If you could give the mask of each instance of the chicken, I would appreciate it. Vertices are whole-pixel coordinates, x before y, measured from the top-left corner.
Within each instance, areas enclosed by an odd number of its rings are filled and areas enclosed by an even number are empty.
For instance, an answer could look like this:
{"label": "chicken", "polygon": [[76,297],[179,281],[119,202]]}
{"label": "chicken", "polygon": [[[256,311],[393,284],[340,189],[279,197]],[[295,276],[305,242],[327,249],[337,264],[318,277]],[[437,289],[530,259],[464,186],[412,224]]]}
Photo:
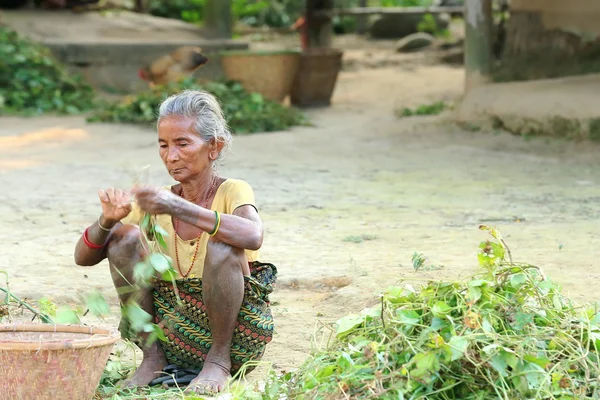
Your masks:
{"label": "chicken", "polygon": [[151,87],[180,81],[189,77],[199,68],[205,65],[209,60],[201,51],[200,47],[188,46],[184,46],[178,48],[172,52],[157,59],[148,66],[142,67],[139,71],[139,76],[144,80],[148,81]]}

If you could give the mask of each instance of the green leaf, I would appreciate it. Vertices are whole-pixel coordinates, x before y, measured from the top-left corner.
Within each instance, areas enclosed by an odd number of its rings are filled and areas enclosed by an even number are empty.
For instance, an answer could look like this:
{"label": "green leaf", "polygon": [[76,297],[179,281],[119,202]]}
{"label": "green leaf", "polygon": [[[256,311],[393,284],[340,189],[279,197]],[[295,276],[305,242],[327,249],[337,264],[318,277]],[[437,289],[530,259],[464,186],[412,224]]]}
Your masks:
{"label": "green leaf", "polygon": [[401,324],[406,325],[416,325],[420,324],[421,320],[420,316],[416,311],[412,310],[397,310],[397,315]]}
{"label": "green leaf", "polygon": [[469,345],[469,341],[465,337],[461,336],[452,336],[448,343],[452,351],[451,356],[451,361],[455,361],[463,357]]}
{"label": "green leaf", "polygon": [[550,377],[546,374],[544,369],[537,364],[533,363],[524,362],[524,366],[523,371],[527,380],[529,388],[533,390],[537,389],[545,383],[549,383]]}
{"label": "green leaf", "polygon": [[331,376],[336,372],[338,368],[336,365],[330,364],[318,369],[317,368],[317,373],[315,374],[315,378],[322,381],[322,380]]}
{"label": "green leaf", "polygon": [[513,315],[514,321],[511,325],[514,329],[518,331],[522,331],[525,327],[527,325],[533,322],[534,318],[534,314],[519,312],[518,312]]}
{"label": "green leaf", "polygon": [[339,337],[346,335],[359,326],[365,322],[365,316],[357,315],[353,314],[342,318],[337,321],[337,326],[336,335]]}
{"label": "green leaf", "polygon": [[417,378],[422,377],[431,373],[436,372],[441,368],[439,360],[436,354],[432,352],[427,352],[425,353],[420,353],[416,354],[413,360],[416,366],[411,372],[411,375]]}
{"label": "green leaf", "polygon": [[152,319],[151,315],[142,309],[136,302],[130,301],[125,307],[124,313],[128,320],[132,329],[136,332],[151,332],[155,330],[150,323]]}
{"label": "green leaf", "polygon": [[344,352],[343,351],[338,359],[338,364],[343,370],[347,370],[351,369],[355,365],[354,361],[348,353]]}
{"label": "green leaf", "polygon": [[445,319],[434,317],[433,319],[432,317],[431,328],[434,331],[438,331],[448,326],[448,321]]}
{"label": "green leaf", "polygon": [[156,224],[154,226],[154,233],[153,235],[163,250],[166,250],[168,246],[167,247],[166,238],[169,236],[167,231],[163,229],[160,225]]}
{"label": "green leaf", "polygon": [[169,257],[160,253],[155,253],[150,255],[149,262],[156,271],[162,274],[172,268],[171,265],[171,261]]}
{"label": "green leaf", "polygon": [[80,324],[81,322],[75,310],[69,307],[65,306],[59,306],[56,311],[56,316],[55,320],[57,324]]}
{"label": "green leaf", "polygon": [[366,317],[373,318],[377,318],[381,317],[381,306],[379,305],[363,309],[361,312],[361,315]]}
{"label": "green leaf", "polygon": [[149,262],[142,261],[137,263],[134,267],[133,275],[134,281],[142,286],[148,286],[148,283],[154,275],[155,271],[153,267]]}
{"label": "green leaf", "polygon": [[512,275],[510,279],[510,284],[513,288],[517,288],[524,284],[527,280],[527,278],[525,274],[521,273],[517,273],[517,274]]}
{"label": "green leaf", "polygon": [[149,232],[150,225],[151,221],[151,215],[148,213],[146,213],[142,219],[139,226],[140,226],[140,230],[143,232]]}
{"label": "green leaf", "polygon": [[518,357],[512,352],[511,352],[504,350],[502,351],[501,352],[502,356],[507,365],[511,367],[512,369],[516,369],[519,361]]}
{"label": "green leaf", "polygon": [[505,377],[508,376],[507,369],[507,365],[506,361],[500,353],[493,355],[489,362],[492,366],[500,375]]}
{"label": "green leaf", "polygon": [[95,291],[87,295],[86,301],[86,305],[90,313],[95,316],[100,317],[106,316],[110,314],[110,308],[106,300],[102,294],[98,291]]}
{"label": "green leaf", "polygon": [[482,320],[481,326],[483,331],[486,332],[491,333],[495,331],[488,317],[483,317]]}
{"label": "green leaf", "polygon": [[468,300],[472,302],[476,302],[480,299],[482,295],[482,291],[480,287],[469,287],[468,290]]}
{"label": "green leaf", "polygon": [[45,297],[38,299],[38,305],[42,314],[45,314],[49,316],[54,317],[56,316],[56,304],[49,299]]}
{"label": "green leaf", "polygon": [[402,287],[393,287],[387,288],[384,292],[384,300],[389,302],[393,304],[405,303],[410,297],[414,295],[414,293],[407,289]]}
{"label": "green leaf", "polygon": [[443,318],[450,312],[451,308],[447,303],[441,301],[437,301],[433,306],[431,310],[433,315],[438,318]]}
{"label": "green leaf", "polygon": [[551,362],[548,358],[544,357],[537,357],[533,355],[529,354],[523,357],[523,359],[529,362],[536,364],[542,368],[543,369],[545,369]]}

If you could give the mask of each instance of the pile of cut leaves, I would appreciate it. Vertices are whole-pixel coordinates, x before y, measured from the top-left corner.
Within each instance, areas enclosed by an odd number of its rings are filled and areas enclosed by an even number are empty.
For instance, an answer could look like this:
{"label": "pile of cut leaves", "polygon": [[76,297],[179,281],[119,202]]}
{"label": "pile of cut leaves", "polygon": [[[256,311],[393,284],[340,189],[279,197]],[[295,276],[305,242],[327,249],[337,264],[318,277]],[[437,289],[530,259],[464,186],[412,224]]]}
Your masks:
{"label": "pile of cut leaves", "polygon": [[95,122],[107,122],[145,124],[152,124],[156,122],[158,107],[167,97],[186,89],[191,90],[203,90],[211,93],[218,99],[222,106],[225,117],[234,134],[243,134],[284,130],[297,125],[305,125],[307,121],[302,113],[294,107],[287,107],[281,104],[266,99],[260,94],[247,92],[239,83],[232,81],[214,81],[201,84],[190,78],[181,82],[158,86],[136,95],[128,96],[122,101],[117,103],[104,103],[88,121]]}
{"label": "pile of cut leaves", "polygon": [[15,32],[0,25],[0,114],[11,113],[34,115],[49,112],[68,114],[76,114],[90,109],[94,103],[94,93],[91,87],[87,85],[79,75],[68,72],[52,55],[47,48],[21,36]]}
{"label": "pile of cut leaves", "polygon": [[538,267],[513,262],[504,241],[495,229],[483,226],[494,239],[481,243],[478,256],[482,271],[465,282],[431,282],[417,290],[410,287],[391,287],[382,294],[381,303],[358,314],[346,316],[338,321],[333,342],[324,349],[315,352],[299,370],[279,376],[272,373],[264,388],[247,388],[241,398],[254,399],[492,399],[568,399],[599,398],[600,361],[598,351],[600,344],[600,314],[595,305],[578,306],[562,294],[558,285],[545,277]]}

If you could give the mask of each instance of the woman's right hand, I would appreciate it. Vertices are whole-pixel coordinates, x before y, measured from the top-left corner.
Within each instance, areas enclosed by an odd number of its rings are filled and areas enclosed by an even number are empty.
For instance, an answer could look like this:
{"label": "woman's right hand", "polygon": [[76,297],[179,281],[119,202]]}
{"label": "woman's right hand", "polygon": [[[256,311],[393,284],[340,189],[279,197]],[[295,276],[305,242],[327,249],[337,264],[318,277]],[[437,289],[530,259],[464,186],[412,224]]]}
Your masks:
{"label": "woman's right hand", "polygon": [[105,221],[112,223],[116,223],[129,215],[132,209],[130,194],[120,189],[108,188],[108,189],[99,191],[98,194],[102,208],[102,213]]}

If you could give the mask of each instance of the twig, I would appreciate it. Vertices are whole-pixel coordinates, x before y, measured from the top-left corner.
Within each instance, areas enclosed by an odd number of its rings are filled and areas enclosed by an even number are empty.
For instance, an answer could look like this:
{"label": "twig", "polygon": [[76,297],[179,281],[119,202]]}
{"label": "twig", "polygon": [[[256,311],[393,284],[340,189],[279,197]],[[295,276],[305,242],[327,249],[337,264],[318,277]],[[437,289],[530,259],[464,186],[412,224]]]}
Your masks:
{"label": "twig", "polygon": [[382,327],[385,332],[386,327],[384,315],[385,307],[384,301],[384,297],[382,294],[381,299],[381,315]]}
{"label": "twig", "polygon": [[39,317],[42,322],[47,323],[53,324],[54,322],[51,317],[38,311],[26,302],[22,300],[18,297],[11,293],[7,290],[1,287],[0,286],[0,291],[4,292],[22,306],[26,308],[36,316]]}

